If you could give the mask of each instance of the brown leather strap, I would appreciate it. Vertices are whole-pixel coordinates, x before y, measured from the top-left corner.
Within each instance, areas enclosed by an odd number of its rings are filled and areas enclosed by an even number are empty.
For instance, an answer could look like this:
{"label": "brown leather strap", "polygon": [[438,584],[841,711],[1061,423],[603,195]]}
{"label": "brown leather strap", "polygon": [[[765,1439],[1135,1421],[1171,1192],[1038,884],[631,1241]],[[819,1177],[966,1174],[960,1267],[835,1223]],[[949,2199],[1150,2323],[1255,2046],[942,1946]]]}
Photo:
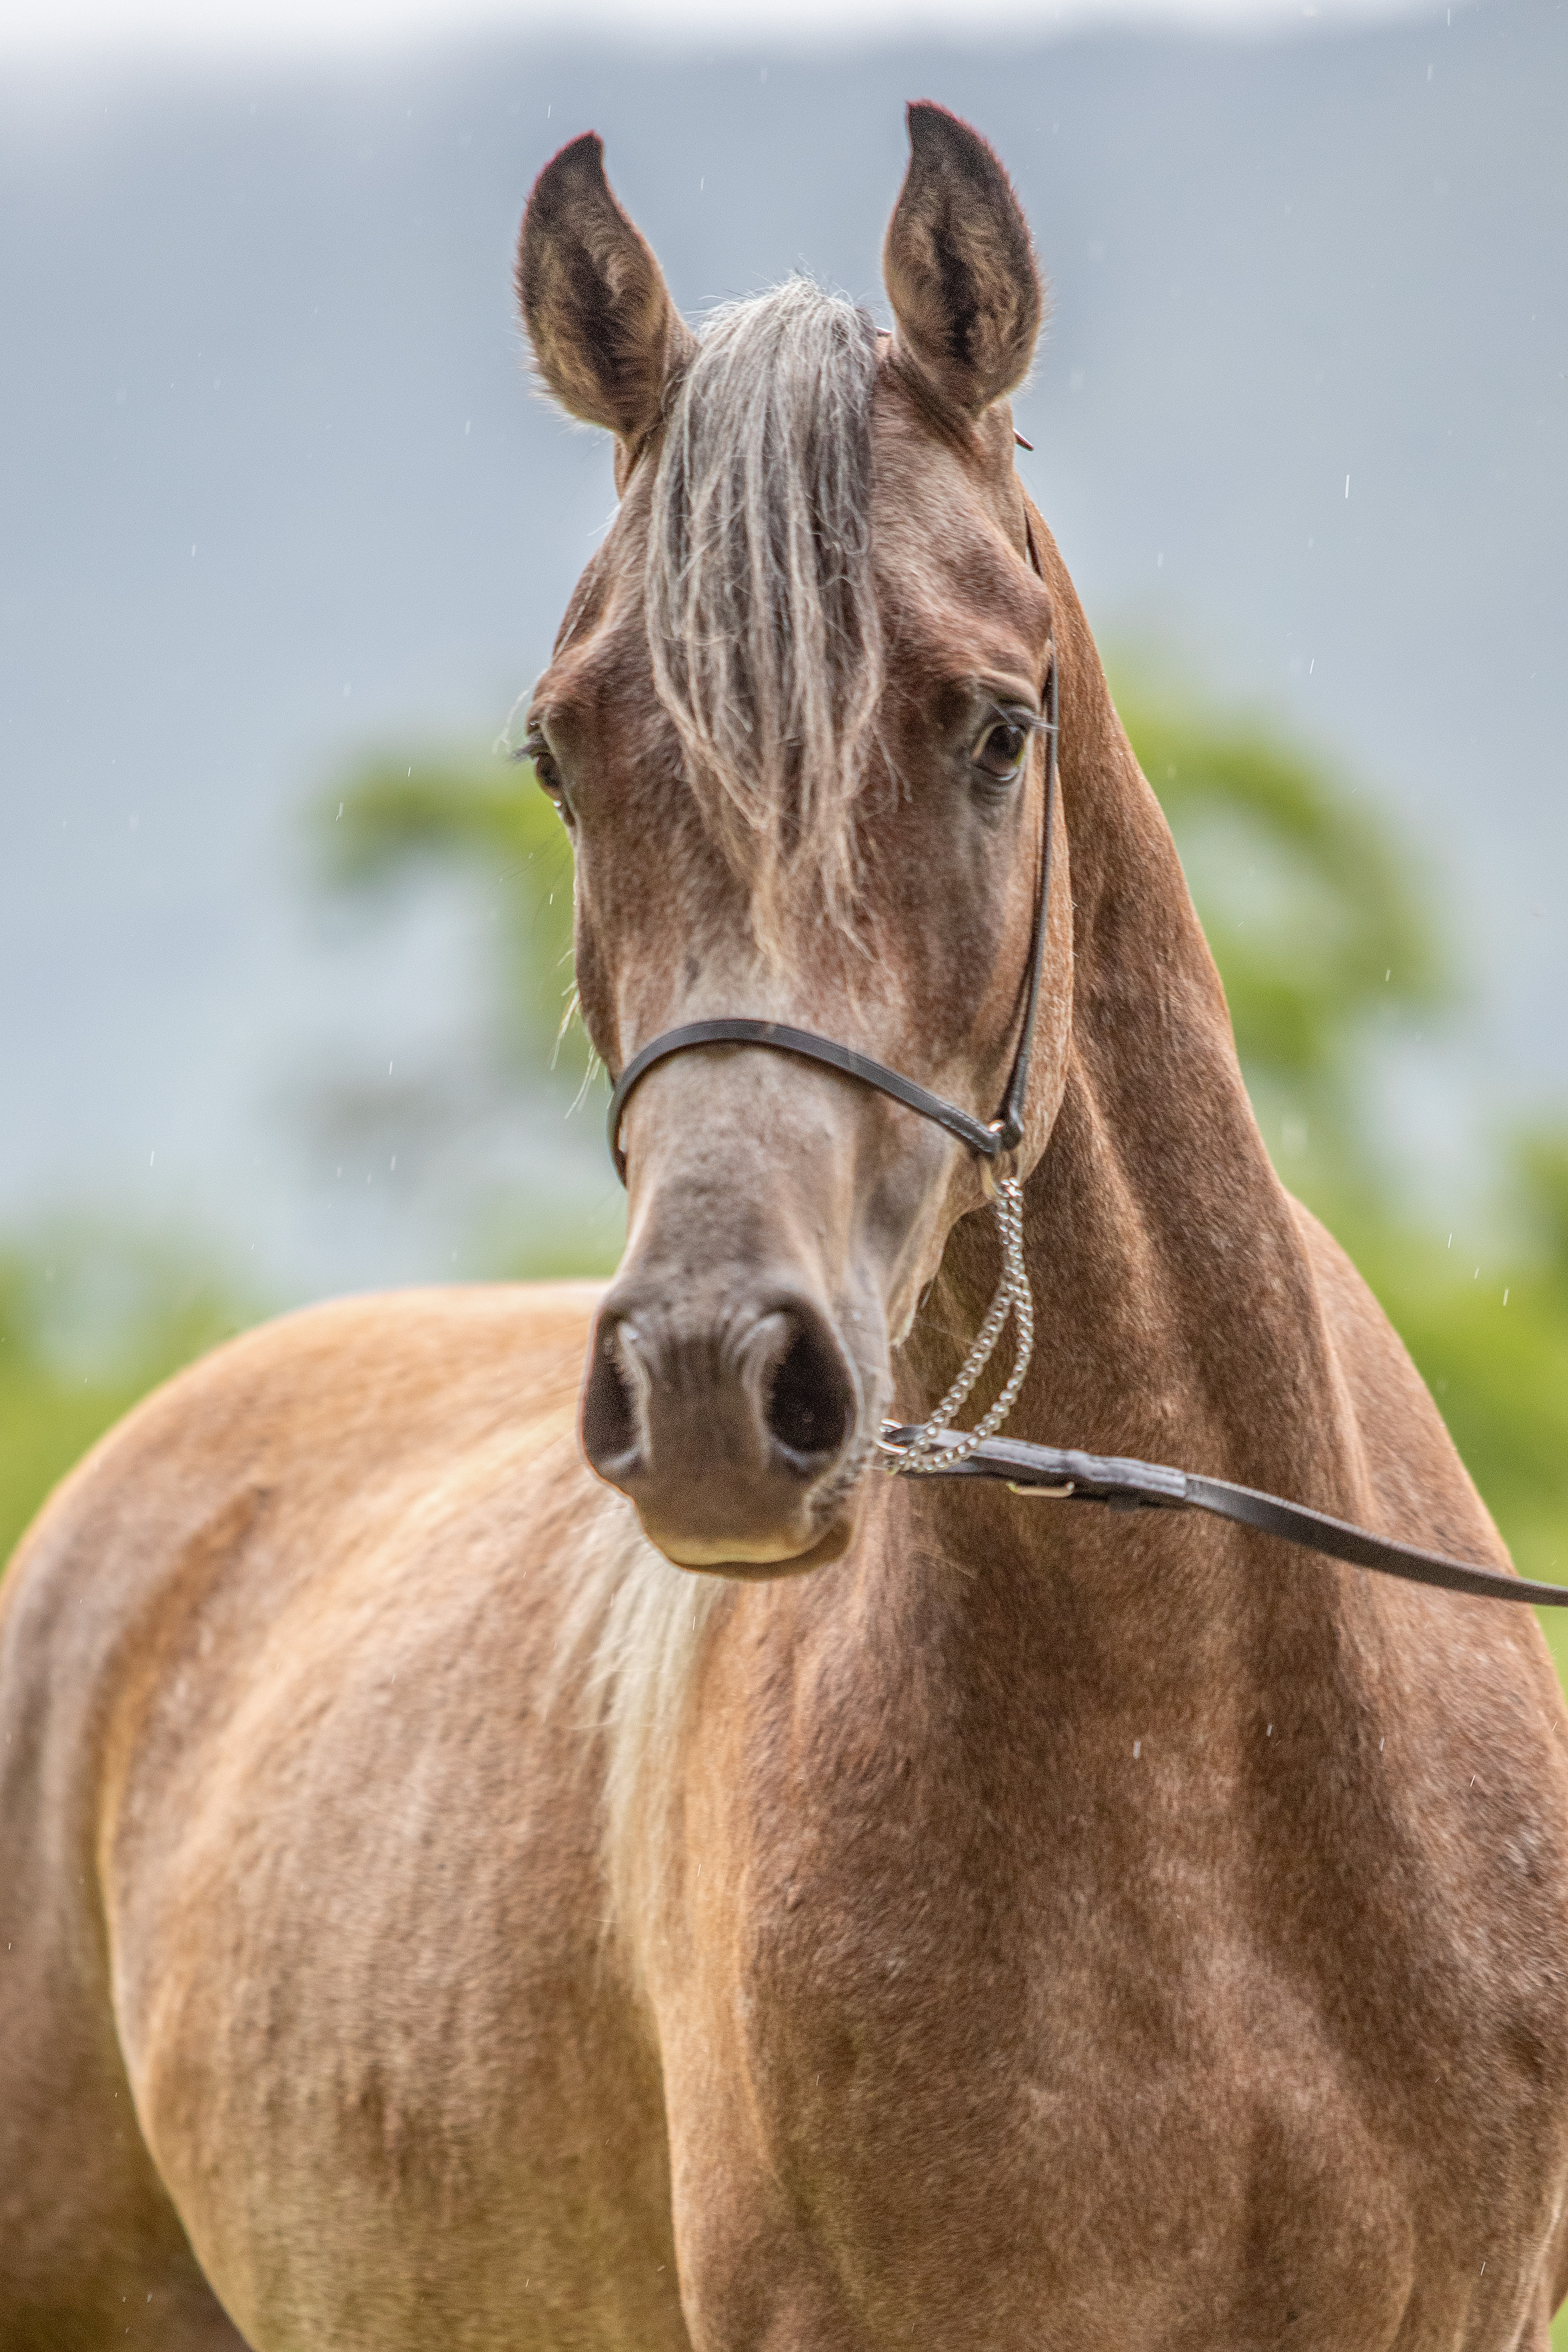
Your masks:
{"label": "brown leather strap", "polygon": [[607,1129],[610,1149],[622,1183],[626,1181],[625,1160],[618,1139],[624,1102],[643,1075],[659,1062],[674,1054],[704,1046],[745,1045],[766,1046],[819,1063],[879,1090],[944,1128],[976,1153],[988,1158],[1007,1148],[999,1127],[988,1127],[969,1113],[874,1060],[827,1038],[784,1024],[743,1017],[717,1017],[684,1025],[656,1038],[629,1063],[617,1082],[609,1108]]}
{"label": "brown leather strap", "polygon": [[[1001,1481],[1021,1495],[1038,1492],[1057,1499],[1102,1503],[1116,1508],[1198,1509],[1361,1568],[1469,1596],[1552,1607],[1568,1607],[1568,1588],[1536,1582],[1388,1538],[1305,1507],[1225,1480],[1129,1458],[1106,1457],[996,1436],[951,1466],[923,1464],[919,1477],[967,1477]],[[894,1458],[916,1432],[890,1423],[883,1429],[883,1450]]]}

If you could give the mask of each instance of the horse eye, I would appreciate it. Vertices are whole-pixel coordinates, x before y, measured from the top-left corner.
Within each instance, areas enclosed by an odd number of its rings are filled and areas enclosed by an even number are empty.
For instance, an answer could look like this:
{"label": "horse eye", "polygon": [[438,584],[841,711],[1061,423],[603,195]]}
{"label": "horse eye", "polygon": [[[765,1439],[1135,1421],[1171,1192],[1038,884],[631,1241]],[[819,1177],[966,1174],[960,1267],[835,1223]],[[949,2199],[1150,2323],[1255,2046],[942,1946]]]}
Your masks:
{"label": "horse eye", "polygon": [[988,777],[996,782],[1012,782],[1020,771],[1029,740],[1029,728],[1010,720],[998,719],[988,725],[976,744],[971,755],[973,763]]}
{"label": "horse eye", "polygon": [[570,812],[564,783],[553,755],[541,735],[533,732],[522,746],[523,754],[532,764],[538,782],[557,806],[558,811],[567,822],[570,823]]}

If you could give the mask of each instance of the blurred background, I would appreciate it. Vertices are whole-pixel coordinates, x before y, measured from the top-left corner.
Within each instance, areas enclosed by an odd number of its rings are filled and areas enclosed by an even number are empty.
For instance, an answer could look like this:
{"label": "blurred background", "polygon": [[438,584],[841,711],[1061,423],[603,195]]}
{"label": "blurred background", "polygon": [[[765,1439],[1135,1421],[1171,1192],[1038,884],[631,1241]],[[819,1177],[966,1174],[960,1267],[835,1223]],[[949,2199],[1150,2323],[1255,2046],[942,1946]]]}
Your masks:
{"label": "blurred background", "polygon": [[1558,0],[1385,10],[1271,0],[925,8],[880,0],[754,9],[302,0],[198,10],[183,0],[60,0],[0,21],[0,1558],[52,1482],[137,1392],[228,1330],[288,1305],[348,1287],[611,1266],[622,1215],[580,1033],[556,1039],[570,983],[570,856],[542,795],[495,748],[613,506],[609,452],[530,394],[510,299],[511,247],[530,179],[561,141],[590,126],[688,314],[803,268],[883,315],[878,247],[904,164],[904,100],[936,97],[988,133],[1013,172],[1054,285],[1054,317],[1019,415],[1021,467],[1088,602],[1140,757],[1166,805],[1225,975],[1260,1118],[1282,1172],[1355,1252],[1426,1372],[1525,1571],[1568,1576],[1568,627],[1567,8]]}

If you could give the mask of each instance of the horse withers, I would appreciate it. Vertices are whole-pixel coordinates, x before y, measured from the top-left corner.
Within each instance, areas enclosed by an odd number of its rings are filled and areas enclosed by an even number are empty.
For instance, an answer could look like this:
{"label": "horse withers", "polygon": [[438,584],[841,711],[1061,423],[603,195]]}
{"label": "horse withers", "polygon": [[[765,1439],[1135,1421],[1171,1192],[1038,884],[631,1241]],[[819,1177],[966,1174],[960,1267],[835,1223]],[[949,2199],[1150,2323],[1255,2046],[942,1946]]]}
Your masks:
{"label": "horse withers", "polygon": [[[1381,1581],[1245,1529],[1178,1516],[1078,1512],[991,1487],[882,1475],[882,1422],[920,1423],[965,1360],[998,1273],[982,1162],[945,1129],[841,1072],[737,1043],[661,1060],[625,1104],[630,1239],[613,1284],[415,1293],[313,1309],[230,1345],[141,1406],[50,1503],[7,1578],[0,1637],[0,2341],[8,2352],[881,2352],[894,2345],[1074,2352],[1542,2352],[1563,2278],[1568,2144],[1568,1784],[1557,1686],[1529,1612]],[[1246,1100],[1218,978],[1060,556],[1016,478],[1009,397],[1030,364],[1042,299],[1028,228],[991,151],[941,109],[919,105],[884,259],[894,331],[800,280],[687,331],[586,137],[540,175],[522,227],[518,289],[539,374],[566,409],[614,435],[619,514],[575,593],[529,717],[537,773],[573,837],[582,1016],[612,1073],[670,1028],[718,1017],[779,1021],[835,1039],[985,1118],[1014,1066],[1045,850],[1048,691],[1061,727],[1037,1032],[1017,1167],[1039,1336],[1011,1424],[1021,1434],[1187,1465],[1500,1566],[1503,1550],[1406,1354],[1343,1255],[1276,1181]]]}

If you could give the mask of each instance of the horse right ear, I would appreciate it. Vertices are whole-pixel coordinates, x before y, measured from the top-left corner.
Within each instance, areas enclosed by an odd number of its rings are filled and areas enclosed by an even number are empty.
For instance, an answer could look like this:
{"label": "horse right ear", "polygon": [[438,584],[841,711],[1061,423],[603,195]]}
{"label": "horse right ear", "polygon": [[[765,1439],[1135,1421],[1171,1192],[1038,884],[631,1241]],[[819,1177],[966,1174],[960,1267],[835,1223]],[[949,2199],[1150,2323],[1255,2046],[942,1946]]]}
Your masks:
{"label": "horse right ear", "polygon": [[523,318],[539,372],[553,395],[573,416],[614,431],[630,457],[660,417],[668,380],[695,343],[678,314],[651,249],[612,194],[603,171],[601,139],[591,131],[562,148],[536,180],[526,208],[518,246],[516,283]]}
{"label": "horse right ear", "polygon": [[1042,316],[1043,291],[1029,230],[1003,167],[985,140],[941,106],[922,101],[906,109],[912,157],[883,245],[883,277],[896,326],[895,348],[949,411],[972,418],[1021,383],[1030,365]]}

